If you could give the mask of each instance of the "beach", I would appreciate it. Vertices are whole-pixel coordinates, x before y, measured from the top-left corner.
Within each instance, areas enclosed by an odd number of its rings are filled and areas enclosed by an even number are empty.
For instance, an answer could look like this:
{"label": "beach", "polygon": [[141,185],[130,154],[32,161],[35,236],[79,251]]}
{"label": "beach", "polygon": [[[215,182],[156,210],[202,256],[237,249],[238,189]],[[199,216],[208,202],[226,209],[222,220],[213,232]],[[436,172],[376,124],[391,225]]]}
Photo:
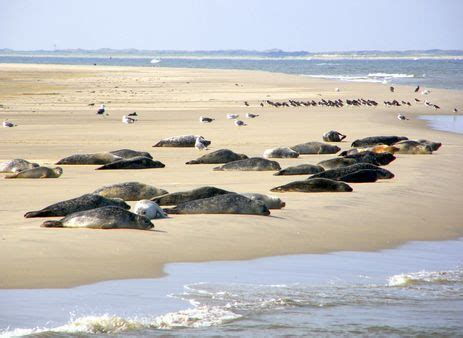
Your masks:
{"label": "beach", "polygon": [[[290,75],[252,71],[196,69],[1,64],[0,69],[0,119],[9,118],[20,126],[0,130],[0,161],[21,158],[51,166],[60,159],[75,153],[89,153],[127,148],[148,152],[167,165],[164,169],[95,171],[95,166],[63,166],[64,174],[59,179],[29,180],[0,180],[1,288],[61,288],[115,279],[160,277],[166,263],[220,260],[241,260],[267,256],[342,251],[371,251],[394,247],[415,240],[447,240],[463,236],[461,168],[463,164],[463,136],[430,129],[419,115],[449,115],[454,107],[461,107],[462,92],[434,88],[427,97],[414,93],[411,86],[397,86],[394,94],[383,84],[348,83]],[[212,141],[209,151],[225,148],[252,156],[261,156],[265,149],[321,140],[321,135],[328,130],[337,130],[349,136],[341,145],[344,151],[357,138],[376,135],[395,135],[442,142],[443,147],[431,155],[397,155],[397,159],[386,167],[396,175],[394,179],[370,184],[352,184],[354,193],[290,193],[278,194],[286,203],[285,209],[272,211],[271,217],[240,215],[174,215],[168,219],[154,220],[156,231],[71,229],[40,229],[41,219],[25,219],[24,212],[40,209],[50,204],[91,192],[106,184],[137,181],[175,192],[203,186],[213,186],[237,192],[256,192],[269,194],[273,187],[306,177],[273,176],[271,172],[212,172],[213,165],[184,165],[203,154],[194,148],[151,148],[159,139],[175,135],[198,134]],[[259,103],[266,100],[311,99],[364,98],[379,101],[397,99],[413,102],[412,107],[346,107],[342,108],[320,107],[261,108]],[[277,159],[282,167],[305,163],[317,163],[334,155],[303,155],[296,159]],[[246,112],[260,114],[258,118],[246,121],[249,125],[238,129],[224,115],[235,112],[243,117]],[[138,113],[140,120],[132,125],[121,124],[121,116],[134,111]],[[414,102],[414,98],[428,99],[442,108],[437,111]],[[94,114],[100,103],[105,103],[109,116],[104,118]],[[199,124],[200,115],[216,118],[212,124]],[[401,121],[396,118],[398,112],[408,116],[411,121]]]}

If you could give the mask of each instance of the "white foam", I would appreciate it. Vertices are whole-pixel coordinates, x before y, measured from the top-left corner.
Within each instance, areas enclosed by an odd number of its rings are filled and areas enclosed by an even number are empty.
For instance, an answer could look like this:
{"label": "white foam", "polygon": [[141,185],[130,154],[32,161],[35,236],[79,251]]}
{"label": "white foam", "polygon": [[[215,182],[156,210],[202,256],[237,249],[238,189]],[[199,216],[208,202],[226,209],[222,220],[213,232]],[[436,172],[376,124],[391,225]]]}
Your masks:
{"label": "white foam", "polygon": [[411,74],[393,73],[370,73],[369,72],[368,77],[373,77],[390,78],[413,78],[414,76],[415,75]]}
{"label": "white foam", "polygon": [[463,283],[463,270],[451,270],[449,271],[430,271],[432,272],[424,271],[416,272],[404,274],[400,274],[392,276],[388,279],[388,286],[397,287],[402,287],[421,284],[454,283]]}

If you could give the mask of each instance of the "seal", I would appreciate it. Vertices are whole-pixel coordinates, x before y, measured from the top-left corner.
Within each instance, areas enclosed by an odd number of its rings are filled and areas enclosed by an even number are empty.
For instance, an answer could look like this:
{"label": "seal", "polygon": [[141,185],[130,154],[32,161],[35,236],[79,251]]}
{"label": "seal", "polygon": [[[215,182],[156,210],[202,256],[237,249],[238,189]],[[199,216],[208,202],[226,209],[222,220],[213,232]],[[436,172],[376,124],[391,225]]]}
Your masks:
{"label": "seal", "polygon": [[153,159],[152,155],[149,152],[137,151],[129,149],[122,149],[118,150],[112,151],[110,153],[117,156],[125,159],[129,159],[134,157],[143,156],[148,158]]}
{"label": "seal", "polygon": [[186,164],[219,164],[226,163],[249,158],[245,155],[236,153],[228,149],[221,149],[204,155],[194,160],[186,162]]}
{"label": "seal", "polygon": [[58,161],[56,164],[61,165],[102,165],[107,164],[113,162],[117,160],[121,160],[122,158],[108,152],[103,152],[101,153],[75,154],[64,158]]}
{"label": "seal", "polygon": [[348,155],[343,158],[347,158],[354,159],[358,162],[367,163],[369,163],[380,166],[382,165],[386,165],[395,160],[396,158],[393,154],[389,153],[376,153],[369,151],[364,151],[362,152],[357,153],[359,154]]}
{"label": "seal", "polygon": [[261,215],[266,216],[270,215],[270,212],[264,203],[255,201],[239,194],[232,193],[226,194],[182,203],[171,209],[166,209],[167,214],[240,214]]}
{"label": "seal", "polygon": [[300,154],[334,154],[341,150],[338,146],[327,144],[319,142],[306,142],[308,143],[299,144],[291,147],[289,148],[293,150]]}
{"label": "seal", "polygon": [[[194,147],[195,145],[196,139],[201,138],[203,137],[199,135],[182,135],[180,136],[173,136],[168,138],[162,139],[156,143],[153,147]],[[201,142],[206,146],[206,147],[210,145],[212,141],[205,140]]]}
{"label": "seal", "polygon": [[148,200],[141,200],[136,203],[136,204],[134,208],[134,213],[148,218],[149,219],[155,219],[164,218],[168,217],[164,210],[160,208],[158,204],[152,201]]}
{"label": "seal", "polygon": [[274,176],[287,175],[295,175],[316,174],[321,172],[324,171],[324,168],[318,165],[306,164],[300,164],[302,165],[293,166],[283,169],[274,174]]}
{"label": "seal", "polygon": [[430,146],[431,150],[433,151],[437,151],[442,145],[442,143],[438,142],[429,141],[424,139],[421,139],[416,142],[418,142],[425,145]]}
{"label": "seal", "polygon": [[429,145],[415,141],[409,140],[405,140],[394,144],[395,147],[399,148],[398,153],[401,154],[432,154],[432,149],[431,145]]}
{"label": "seal", "polygon": [[139,156],[140,157],[135,157],[128,159],[123,159],[115,161],[97,168],[94,170],[105,170],[126,169],[146,169],[159,168],[163,168],[166,166],[162,162],[153,160],[147,157]]}
{"label": "seal", "polygon": [[282,170],[278,162],[258,157],[251,158],[230,162],[218,167],[213,168],[214,171],[271,171]]}
{"label": "seal", "polygon": [[323,137],[323,141],[328,142],[340,142],[347,137],[346,136],[336,131],[332,130],[323,134],[322,139]]}
{"label": "seal", "polygon": [[187,191],[175,192],[150,199],[160,205],[175,205],[186,202],[194,200],[202,199],[225,194],[232,193],[228,191],[214,187],[209,186],[205,186]]}
{"label": "seal", "polygon": [[309,178],[311,179],[300,181],[296,181],[280,186],[271,189],[272,192],[303,192],[307,193],[326,192],[350,192],[354,190],[347,184],[343,182],[338,181],[325,178]]}
{"label": "seal", "polygon": [[408,140],[408,138],[407,137],[399,136],[373,136],[371,137],[367,137],[362,139],[358,139],[354,141],[351,145],[353,147],[367,147],[374,146],[380,144],[388,145],[392,145],[402,140]]}
{"label": "seal", "polygon": [[370,147],[358,148],[354,148],[347,150],[344,151],[339,154],[339,156],[345,156],[357,154],[364,151],[370,151],[376,153],[383,153],[387,152],[392,154],[396,153],[399,149],[396,147],[392,145],[392,146],[380,144],[375,146]]}
{"label": "seal", "polygon": [[372,170],[376,170],[377,172],[378,179],[391,179],[395,176],[393,173],[387,170],[375,165],[367,163],[358,163],[353,165],[325,171],[311,176],[310,178],[326,178],[335,180],[339,180],[340,178],[357,171],[367,169]]}
{"label": "seal", "polygon": [[250,199],[255,201],[259,201],[265,204],[268,209],[280,209],[286,206],[286,203],[284,202],[279,198],[275,196],[268,195],[257,193],[243,193],[240,195],[242,195]]}
{"label": "seal", "polygon": [[339,180],[340,181],[351,183],[361,183],[376,182],[378,179],[378,171],[376,170],[366,169],[362,169],[345,175],[340,177]]}
{"label": "seal", "polygon": [[295,158],[299,157],[299,153],[287,147],[280,147],[278,148],[268,149],[264,151],[263,156],[265,158]]}
{"label": "seal", "polygon": [[351,165],[356,164],[358,161],[355,159],[351,158],[337,157],[339,158],[334,158],[322,161],[317,164],[317,165],[322,167],[326,170],[334,169]]}
{"label": "seal", "polygon": [[139,182],[125,182],[121,183],[103,186],[95,190],[93,193],[103,196],[107,198],[119,198],[126,201],[135,201],[147,199],[151,199],[158,196],[168,194],[166,190],[162,189],[149,185],[144,184]]}
{"label": "seal", "polygon": [[64,170],[60,167],[51,168],[45,167],[37,167],[35,168],[29,169],[9,175],[5,176],[6,179],[21,178],[56,178],[60,177]]}
{"label": "seal", "polygon": [[0,163],[0,173],[14,173],[30,169],[39,167],[40,166],[36,163],[32,163],[26,160],[22,159],[12,159],[14,160],[10,160]]}
{"label": "seal", "polygon": [[66,216],[69,214],[76,212],[93,209],[105,206],[117,206],[126,209],[130,209],[130,206],[121,199],[111,199],[95,194],[86,194],[79,197],[59,202],[48,206],[40,210],[27,212],[24,216],[25,218],[42,217],[49,217]]}
{"label": "seal", "polygon": [[154,227],[154,226],[148,218],[133,213],[121,208],[113,206],[107,206],[83,211],[70,214],[58,221],[45,221],[40,227],[58,227],[81,228],[104,229],[133,229],[148,230]]}

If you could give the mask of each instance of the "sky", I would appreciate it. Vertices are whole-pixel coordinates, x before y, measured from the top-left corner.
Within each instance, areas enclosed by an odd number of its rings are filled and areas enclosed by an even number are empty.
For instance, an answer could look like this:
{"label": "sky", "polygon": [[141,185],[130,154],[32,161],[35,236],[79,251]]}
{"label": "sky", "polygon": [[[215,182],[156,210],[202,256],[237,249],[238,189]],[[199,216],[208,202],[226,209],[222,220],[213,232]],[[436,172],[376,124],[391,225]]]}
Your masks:
{"label": "sky", "polygon": [[86,49],[110,48],[119,49],[131,48],[153,50],[209,50],[232,49],[263,50],[276,48],[291,51],[303,50],[312,52],[366,50],[463,49],[463,0],[260,0],[132,0],[128,1],[114,0],[0,0],[0,48],[7,48],[16,50],[59,49],[81,48]]}

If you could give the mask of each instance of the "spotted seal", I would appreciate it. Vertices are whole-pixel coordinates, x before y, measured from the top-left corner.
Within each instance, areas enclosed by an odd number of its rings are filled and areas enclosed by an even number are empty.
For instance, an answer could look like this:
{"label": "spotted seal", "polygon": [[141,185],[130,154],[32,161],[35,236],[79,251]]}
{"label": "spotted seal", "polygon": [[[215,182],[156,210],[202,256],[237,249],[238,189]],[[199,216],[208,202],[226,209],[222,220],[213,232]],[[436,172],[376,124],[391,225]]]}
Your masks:
{"label": "spotted seal", "polygon": [[295,158],[299,157],[299,153],[287,147],[280,147],[278,148],[274,148],[265,150],[263,154],[264,159],[265,158]]}
{"label": "spotted seal", "polygon": [[154,186],[148,185],[138,182],[125,182],[121,183],[103,186],[95,190],[93,193],[109,198],[119,198],[126,201],[136,201],[140,200],[151,199],[157,196],[168,194],[168,191],[158,188]]}
{"label": "spotted seal", "polygon": [[306,164],[300,164],[302,165],[293,166],[285,168],[281,170],[274,174],[273,173],[274,176],[289,175],[297,175],[312,174],[316,174],[320,172],[324,171],[324,168],[318,165]]}
{"label": "spotted seal", "polygon": [[218,164],[227,163],[239,160],[249,158],[245,155],[236,153],[228,149],[221,149],[204,155],[194,160],[186,162],[186,164]]}
{"label": "spotted seal", "polygon": [[324,178],[312,178],[307,180],[290,182],[290,183],[280,186],[271,189],[272,192],[303,192],[307,193],[330,192],[350,192],[354,190],[347,184],[343,182],[333,180]]}
{"label": "spotted seal", "polygon": [[153,159],[152,155],[148,152],[141,151],[137,151],[130,149],[118,149],[120,150],[110,151],[111,155],[112,154],[120,157],[125,159],[129,159],[134,157],[143,156],[148,158]]}
{"label": "spotted seal", "polygon": [[94,170],[106,170],[127,169],[146,169],[159,168],[163,168],[166,166],[162,162],[153,160],[149,158],[141,156],[137,156],[139,157],[135,157],[128,159],[123,159],[115,161],[97,168]]}
{"label": "spotted seal", "polygon": [[326,170],[328,170],[347,166],[358,163],[357,159],[351,158],[337,157],[339,158],[334,158],[322,161],[317,164],[317,165],[322,167]]}
{"label": "spotted seal", "polygon": [[362,139],[358,139],[354,141],[351,145],[353,147],[365,147],[374,146],[380,144],[388,145],[392,145],[402,140],[408,140],[408,138],[403,136],[374,136],[370,137],[367,137]]}
{"label": "spotted seal", "polygon": [[51,168],[45,167],[37,167],[35,168],[29,169],[9,175],[5,176],[6,179],[23,178],[57,178],[61,176],[64,170],[60,167]]}
{"label": "spotted seal", "polygon": [[394,144],[395,147],[399,148],[398,153],[401,154],[432,154],[433,150],[431,145],[429,145],[415,141],[409,140],[405,140]]}
{"label": "spotted seal", "polygon": [[96,153],[76,154],[66,157],[55,163],[58,165],[104,165],[122,159],[122,157],[113,154],[108,152],[102,152],[100,153]]}
{"label": "spotted seal", "polygon": [[347,175],[355,172],[361,170],[369,169],[370,170],[376,170],[378,179],[390,179],[394,178],[394,174],[391,172],[385,169],[375,165],[367,163],[358,163],[353,165],[325,171],[311,176],[310,178],[326,178],[330,179],[337,180]]}
{"label": "spotted seal", "polygon": [[164,218],[168,217],[164,210],[156,203],[152,201],[148,200],[139,200],[134,207],[134,213],[148,218],[149,219],[155,219]]}
{"label": "spotted seal", "polygon": [[219,195],[227,194],[232,192],[218,188],[209,186],[202,187],[186,191],[183,191],[167,194],[150,199],[160,205],[175,205],[186,202],[199,199],[207,198]]}
{"label": "spotted seal", "polygon": [[289,148],[296,152],[300,154],[334,154],[340,151],[339,147],[335,145],[332,145],[320,142],[308,142],[300,144],[291,147]]}
{"label": "spotted seal", "polygon": [[[155,147],[194,147],[197,139],[201,137],[202,139],[202,136],[198,135],[183,135],[179,136],[173,136],[168,138],[162,139],[152,146]],[[210,145],[212,141],[204,140],[202,142],[206,147]]]}
{"label": "spotted seal", "polygon": [[279,198],[275,196],[268,195],[257,193],[242,193],[240,194],[250,199],[255,201],[259,201],[265,204],[268,209],[280,209],[286,206],[286,203],[284,202]]}
{"label": "spotted seal", "polygon": [[276,171],[281,169],[281,168],[278,162],[258,157],[251,158],[230,162],[218,167],[213,168],[214,171]]}
{"label": "spotted seal", "polygon": [[323,134],[322,139],[323,137],[323,141],[328,142],[340,142],[347,137],[346,136],[336,131],[332,130]]}
{"label": "spotted seal", "polygon": [[14,173],[22,171],[39,167],[39,164],[35,163],[32,163],[26,160],[22,159],[12,159],[14,160],[10,160],[0,163],[0,173]]}

